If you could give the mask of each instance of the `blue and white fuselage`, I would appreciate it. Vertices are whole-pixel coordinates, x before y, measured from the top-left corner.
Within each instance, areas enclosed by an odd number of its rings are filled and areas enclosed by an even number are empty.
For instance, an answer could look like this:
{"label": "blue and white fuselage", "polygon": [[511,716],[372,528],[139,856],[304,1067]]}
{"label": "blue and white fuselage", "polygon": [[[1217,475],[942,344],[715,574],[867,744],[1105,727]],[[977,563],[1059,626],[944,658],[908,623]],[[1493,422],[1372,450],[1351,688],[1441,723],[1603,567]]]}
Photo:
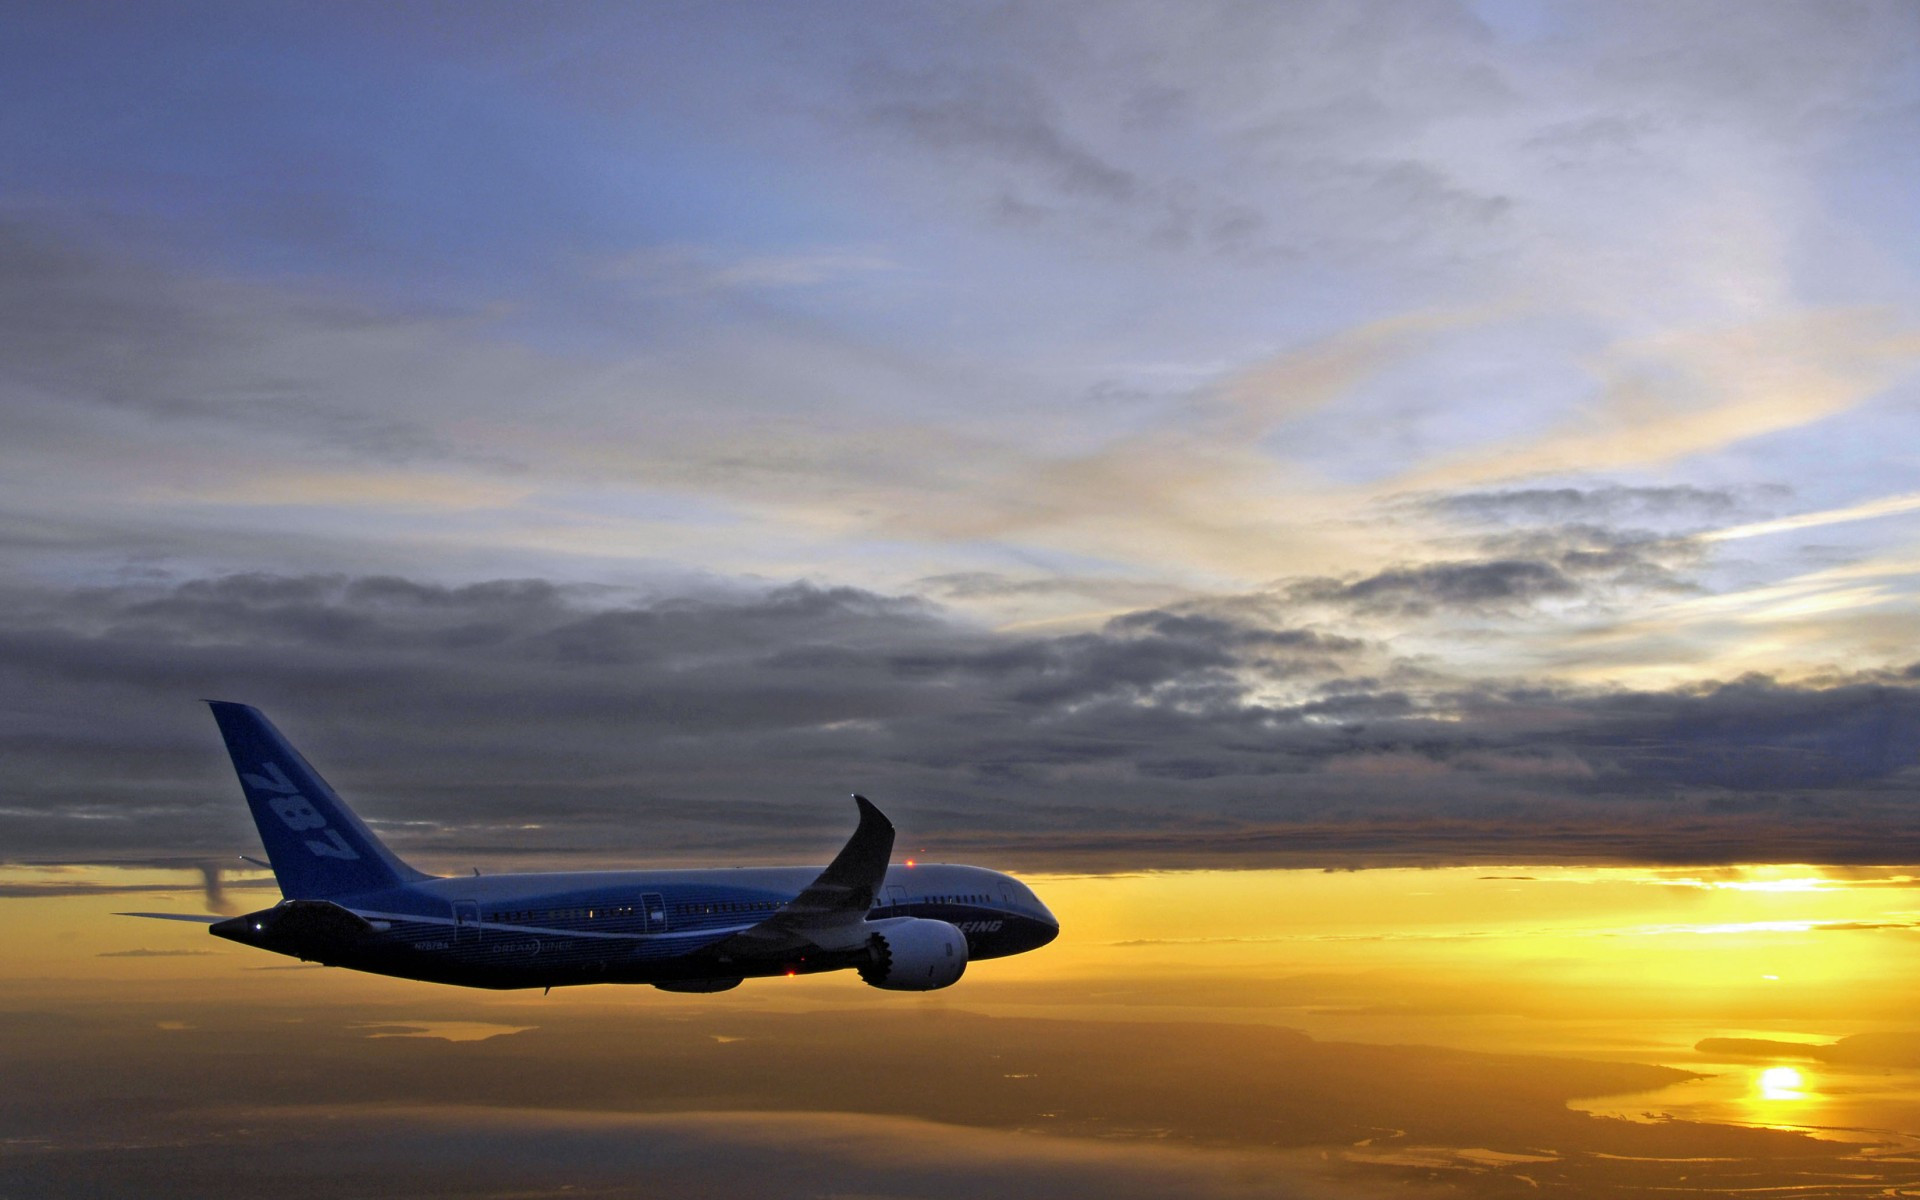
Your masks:
{"label": "blue and white fuselage", "polygon": [[[372,929],[349,944],[306,945],[297,935],[284,947],[269,932],[273,909],[215,924],[214,934],[332,965],[435,982],[502,989],[597,983],[651,983],[673,990],[718,990],[743,978],[867,967],[872,947],[796,945],[769,956],[725,952],[724,944],[785,910],[823,871],[817,866],[636,872],[615,871],[438,878],[329,901],[368,922]],[[1019,954],[1054,940],[1058,927],[1052,916],[1025,885],[1007,875],[970,865],[889,866],[878,898],[862,919],[880,930],[902,919],[947,924],[965,940],[964,962]]]}
{"label": "blue and white fuselage", "polygon": [[751,977],[856,969],[869,984],[893,990],[929,990],[954,983],[969,961],[1002,957],[1045,946],[1059,933],[1055,918],[1019,879],[984,868],[950,864],[889,865],[894,829],[872,804],[856,796],[861,824],[828,866],[579,872],[433,878],[406,865],[378,840],[259,712],[243,704],[211,702],[285,899],[272,908],[210,924],[217,936],[311,961],[411,979],[483,988],[549,987],[595,983],[646,983],[670,990],[717,992]]}

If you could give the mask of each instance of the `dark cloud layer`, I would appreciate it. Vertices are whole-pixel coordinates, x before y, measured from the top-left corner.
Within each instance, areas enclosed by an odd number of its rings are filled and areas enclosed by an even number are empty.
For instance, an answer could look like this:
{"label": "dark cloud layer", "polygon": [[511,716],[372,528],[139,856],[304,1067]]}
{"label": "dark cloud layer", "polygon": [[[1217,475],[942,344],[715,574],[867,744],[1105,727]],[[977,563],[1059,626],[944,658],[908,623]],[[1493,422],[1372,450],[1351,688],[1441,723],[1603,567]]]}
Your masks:
{"label": "dark cloud layer", "polygon": [[[225,855],[254,841],[200,696],[259,703],[404,851],[440,863],[588,851],[615,860],[701,852],[736,858],[822,854],[844,828],[843,795],[858,788],[886,801],[914,847],[997,856],[1025,867],[1498,859],[1760,859],[1907,860],[1920,846],[1910,798],[1920,752],[1920,688],[1910,672],[1798,685],[1757,677],[1669,692],[1583,691],[1561,686],[1467,683],[1400,661],[1367,640],[1284,620],[1285,601],[1267,598],[1259,621],[1229,605],[1141,610],[1089,631],[1038,636],[984,632],[918,599],[805,584],[637,599],[528,579],[452,587],[392,577],[235,575],[168,586],[12,591],[0,619],[0,694],[9,710],[0,818],[12,856],[29,859]],[[1362,603],[1503,603],[1565,588],[1565,574],[1496,562],[1451,573],[1430,566],[1339,585],[1336,597]]]}
{"label": "dark cloud layer", "polygon": [[1496,524],[1556,523],[1587,524],[1599,522],[1661,524],[1671,521],[1705,524],[1724,522],[1747,515],[1758,501],[1784,499],[1787,488],[1747,489],[1748,494],[1724,488],[1706,488],[1688,484],[1634,487],[1612,484],[1590,487],[1519,488],[1502,490],[1462,492],[1433,498],[1427,505],[1434,511],[1477,522]]}
{"label": "dark cloud layer", "polygon": [[1475,609],[1522,604],[1544,597],[1573,595],[1579,588],[1554,564],[1524,560],[1500,560],[1488,562],[1440,563],[1392,569],[1345,583],[1318,581],[1296,586],[1295,595],[1304,600],[1342,604],[1363,611],[1421,614],[1437,608]]}
{"label": "dark cloud layer", "polygon": [[1395,566],[1364,575],[1297,580],[1282,585],[1280,591],[1291,603],[1327,606],[1346,614],[1377,617],[1424,618],[1438,614],[1495,615],[1520,613],[1546,601],[1603,601],[1609,597],[1698,591],[1689,574],[1703,557],[1698,540],[1576,521],[1501,531],[1474,538],[1473,556]]}

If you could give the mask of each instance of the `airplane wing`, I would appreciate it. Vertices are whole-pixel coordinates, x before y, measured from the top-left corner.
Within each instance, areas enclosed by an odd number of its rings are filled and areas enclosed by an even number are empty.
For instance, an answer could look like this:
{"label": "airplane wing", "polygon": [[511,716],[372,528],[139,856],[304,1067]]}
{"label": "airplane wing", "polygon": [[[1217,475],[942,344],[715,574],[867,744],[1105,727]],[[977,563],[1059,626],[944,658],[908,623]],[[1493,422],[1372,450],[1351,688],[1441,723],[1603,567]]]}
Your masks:
{"label": "airplane wing", "polygon": [[896,832],[888,819],[864,796],[854,795],[861,819],[849,841],[815,880],[778,913],[707,948],[707,952],[723,961],[781,957],[816,949],[826,951],[854,950],[866,942],[865,922],[885,876]]}

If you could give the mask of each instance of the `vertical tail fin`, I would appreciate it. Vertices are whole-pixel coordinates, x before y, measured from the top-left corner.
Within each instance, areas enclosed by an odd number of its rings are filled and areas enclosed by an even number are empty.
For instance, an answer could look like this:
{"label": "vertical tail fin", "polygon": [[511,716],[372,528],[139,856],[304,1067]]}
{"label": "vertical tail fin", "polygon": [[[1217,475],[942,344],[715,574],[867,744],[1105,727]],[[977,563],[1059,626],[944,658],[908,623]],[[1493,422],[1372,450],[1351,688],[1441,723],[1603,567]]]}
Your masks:
{"label": "vertical tail fin", "polygon": [[319,899],[387,889],[430,877],[403,863],[368,829],[258,709],[240,703],[209,701],[282,892],[288,899]]}

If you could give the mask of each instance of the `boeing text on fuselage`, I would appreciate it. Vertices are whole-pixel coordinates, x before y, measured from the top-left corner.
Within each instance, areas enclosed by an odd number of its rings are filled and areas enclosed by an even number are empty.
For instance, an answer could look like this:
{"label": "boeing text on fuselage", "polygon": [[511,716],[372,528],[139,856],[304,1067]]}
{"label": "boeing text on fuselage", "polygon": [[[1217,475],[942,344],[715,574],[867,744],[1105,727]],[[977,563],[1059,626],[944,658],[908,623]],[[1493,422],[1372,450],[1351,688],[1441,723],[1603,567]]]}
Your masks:
{"label": "boeing text on fuselage", "polygon": [[640,982],[671,991],[720,992],[748,978],[853,969],[870,985],[890,990],[927,991],[956,983],[969,962],[1021,953],[1049,943],[1059,932],[1055,918],[1024,884],[1008,875],[978,867],[945,864],[891,865],[894,827],[869,801],[856,795],[859,826],[828,866],[513,874],[436,878],[408,866],[378,839],[259,711],[245,704],[210,702],[284,899],[272,907],[230,919],[131,914],[206,921],[216,936],[309,961],[417,980],[495,989]]}

